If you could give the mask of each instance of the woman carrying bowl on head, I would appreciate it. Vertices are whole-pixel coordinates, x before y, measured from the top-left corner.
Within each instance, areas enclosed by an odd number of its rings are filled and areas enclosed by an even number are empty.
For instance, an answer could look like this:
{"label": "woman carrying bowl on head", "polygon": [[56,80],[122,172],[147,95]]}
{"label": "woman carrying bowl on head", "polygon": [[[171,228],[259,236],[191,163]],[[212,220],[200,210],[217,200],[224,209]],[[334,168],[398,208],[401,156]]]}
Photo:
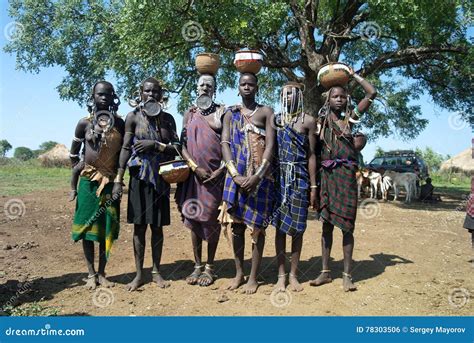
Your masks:
{"label": "woman carrying bowl on head", "polygon": [[[183,127],[181,138],[183,146],[182,153],[192,171],[190,177],[183,183],[178,185],[176,198],[185,226],[190,229],[195,261],[194,271],[186,278],[187,283],[192,285],[208,286],[215,282],[214,261],[221,229],[220,224],[217,219],[219,213],[218,208],[222,200],[223,184],[225,173],[225,165],[221,163],[222,159],[221,139],[222,119],[224,112],[224,105],[214,103],[216,86],[215,75],[219,66],[219,56],[215,54],[204,53],[197,56],[196,65],[200,76],[197,82],[197,90],[198,96],[195,104],[184,114]],[[202,265],[202,240],[207,241],[207,264]]]}
{"label": "woman carrying bowl on head", "polygon": [[[354,138],[352,131],[353,125],[359,122],[359,118],[369,107],[377,95],[375,88],[350,68],[342,64],[333,65],[333,70],[324,75],[319,75],[321,84],[329,88],[325,102],[319,113],[318,119],[321,127],[319,133],[321,166],[318,177],[320,181],[318,218],[323,222],[322,242],[322,273],[309,285],[318,286],[332,282],[329,266],[329,261],[333,238],[333,231],[335,225],[343,231],[343,250],[344,260],[343,283],[344,292],[357,290],[352,281],[351,270],[354,241],[353,232],[355,223],[357,207],[357,186],[355,174],[358,167],[358,154],[364,144],[359,137]],[[357,83],[362,86],[366,94],[355,108],[351,109],[350,98],[345,87],[350,75]],[[340,73],[342,69],[347,71],[347,78],[339,78],[333,73]]]}

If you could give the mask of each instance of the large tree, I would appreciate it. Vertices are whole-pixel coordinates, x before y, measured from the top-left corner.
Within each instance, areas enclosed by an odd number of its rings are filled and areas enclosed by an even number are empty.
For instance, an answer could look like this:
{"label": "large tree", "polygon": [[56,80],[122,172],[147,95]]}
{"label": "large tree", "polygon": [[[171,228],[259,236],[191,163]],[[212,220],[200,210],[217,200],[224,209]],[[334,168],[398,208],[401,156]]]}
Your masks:
{"label": "large tree", "polygon": [[1,140],[0,141],[0,157],[5,157],[5,156],[8,152],[8,151],[12,149],[12,146],[7,140],[3,139]]}
{"label": "large tree", "polygon": [[[316,113],[322,104],[321,94],[324,90],[317,83],[317,73],[321,66],[329,61],[344,61],[354,66],[358,73],[369,79],[378,87],[380,102],[376,102],[365,121],[365,129],[372,137],[387,136],[396,132],[403,138],[414,138],[428,123],[422,118],[420,107],[409,102],[425,93],[430,96],[435,104],[450,111],[458,111],[466,120],[473,115],[472,79],[474,58],[472,38],[467,35],[473,14],[473,1],[464,0],[413,0],[393,1],[371,0],[364,1],[350,0],[231,1],[167,0],[158,1],[96,0],[81,1],[77,0],[10,0],[10,16],[23,26],[5,50],[16,54],[18,68],[30,71],[53,65],[61,65],[68,73],[58,88],[61,98],[84,102],[93,82],[111,75],[117,77],[121,93],[130,97],[140,80],[153,74],[162,79],[171,91],[180,94],[179,111],[189,104],[194,94],[196,73],[193,59],[198,52],[208,51],[220,53],[223,64],[218,76],[220,90],[236,86],[237,76],[232,62],[235,51],[244,47],[259,49],[265,54],[265,68],[260,75],[261,96],[268,100],[276,100],[279,87],[288,79],[305,83],[305,103],[309,112]],[[354,89],[353,96],[356,100],[362,96],[360,89]]]}

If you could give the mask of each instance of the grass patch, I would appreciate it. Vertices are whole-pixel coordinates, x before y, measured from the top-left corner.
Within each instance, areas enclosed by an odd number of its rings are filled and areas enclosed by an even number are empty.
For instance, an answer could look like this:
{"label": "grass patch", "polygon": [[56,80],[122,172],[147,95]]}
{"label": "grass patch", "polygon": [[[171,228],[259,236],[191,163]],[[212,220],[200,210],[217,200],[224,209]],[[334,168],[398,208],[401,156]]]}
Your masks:
{"label": "grass patch", "polygon": [[58,316],[61,310],[59,308],[47,306],[44,306],[37,302],[32,303],[23,305],[16,307],[10,306],[6,306],[3,310],[6,315],[15,316]]}
{"label": "grass patch", "polygon": [[[70,189],[71,169],[54,167],[48,168],[41,166],[38,160],[21,161],[14,159],[8,159],[8,163],[0,163],[0,195],[7,196],[18,196],[38,191],[62,189]],[[125,174],[124,183],[128,185],[128,173]]]}
{"label": "grass patch", "polygon": [[432,178],[432,183],[435,188],[435,193],[441,193],[452,196],[459,197],[464,197],[470,193],[471,189],[471,177],[461,174],[445,174],[433,173],[429,176]]}
{"label": "grass patch", "polygon": [[10,163],[0,166],[0,187],[2,195],[11,196],[21,195],[37,191],[55,189],[67,187],[70,179],[71,171],[69,168],[45,168],[41,166],[37,160],[32,160],[23,162],[21,161],[15,160]]}

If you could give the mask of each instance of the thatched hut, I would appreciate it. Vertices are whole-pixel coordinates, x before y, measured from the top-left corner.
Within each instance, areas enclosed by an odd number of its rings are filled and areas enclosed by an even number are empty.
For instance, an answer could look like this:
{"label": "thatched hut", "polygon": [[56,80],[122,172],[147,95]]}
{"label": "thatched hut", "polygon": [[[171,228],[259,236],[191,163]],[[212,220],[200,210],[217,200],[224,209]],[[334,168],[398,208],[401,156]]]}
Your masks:
{"label": "thatched hut", "polygon": [[54,148],[38,156],[42,166],[47,167],[66,167],[70,166],[69,151],[65,145],[61,144],[57,144]]}
{"label": "thatched hut", "polygon": [[474,175],[474,166],[473,151],[470,147],[457,155],[449,159],[443,163],[440,168],[440,172],[445,173],[461,173],[470,176]]}

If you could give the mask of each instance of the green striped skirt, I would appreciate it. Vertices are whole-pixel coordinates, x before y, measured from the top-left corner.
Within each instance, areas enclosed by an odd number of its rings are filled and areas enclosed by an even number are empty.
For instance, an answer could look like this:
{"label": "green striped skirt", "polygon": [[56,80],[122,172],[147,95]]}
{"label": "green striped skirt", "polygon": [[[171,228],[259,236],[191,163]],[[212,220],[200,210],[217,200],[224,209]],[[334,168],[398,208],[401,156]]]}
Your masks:
{"label": "green striped skirt", "polygon": [[77,241],[84,239],[101,243],[105,242],[106,256],[108,259],[113,242],[118,238],[119,232],[120,210],[120,199],[113,199],[112,194],[113,182],[108,183],[102,191],[101,195],[97,197],[96,192],[99,185],[97,181],[90,181],[89,178],[81,176],[79,183],[75,212],[72,229],[72,240]]}

